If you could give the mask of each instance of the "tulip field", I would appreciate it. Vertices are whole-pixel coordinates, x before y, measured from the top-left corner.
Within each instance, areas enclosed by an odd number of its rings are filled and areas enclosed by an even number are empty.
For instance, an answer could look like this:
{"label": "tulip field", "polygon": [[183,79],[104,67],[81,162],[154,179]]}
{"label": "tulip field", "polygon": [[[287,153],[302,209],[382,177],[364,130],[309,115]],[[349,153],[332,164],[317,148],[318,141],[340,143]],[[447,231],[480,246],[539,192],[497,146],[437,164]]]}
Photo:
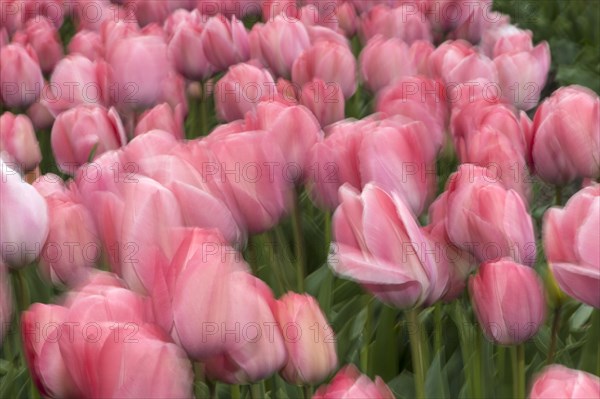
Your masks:
{"label": "tulip field", "polygon": [[0,0],[0,399],[56,398],[409,399],[600,399],[600,22],[600,2],[577,0]]}

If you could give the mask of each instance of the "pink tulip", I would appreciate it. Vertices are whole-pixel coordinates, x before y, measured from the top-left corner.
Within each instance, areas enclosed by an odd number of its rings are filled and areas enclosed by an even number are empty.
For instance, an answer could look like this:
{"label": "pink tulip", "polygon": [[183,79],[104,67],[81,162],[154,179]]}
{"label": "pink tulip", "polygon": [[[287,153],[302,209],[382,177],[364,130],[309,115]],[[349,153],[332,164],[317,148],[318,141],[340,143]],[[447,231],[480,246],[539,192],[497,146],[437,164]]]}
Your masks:
{"label": "pink tulip", "polygon": [[563,209],[555,208],[548,210],[544,218],[543,236],[545,253],[551,268],[560,288],[568,294],[578,300],[596,308],[600,308],[600,258],[596,244],[600,236],[600,185],[593,185],[583,189],[571,197]]}
{"label": "pink tulip", "polygon": [[299,8],[296,3],[296,0],[262,0],[261,6],[263,21],[268,22],[274,20],[278,15],[283,14],[289,18],[296,18],[299,12]]}
{"label": "pink tulip", "polygon": [[254,26],[250,34],[250,48],[252,58],[258,59],[273,72],[274,75],[289,78],[293,64],[296,59],[310,44],[308,33],[304,25],[297,20],[281,16],[277,17],[263,25],[258,24]]}
{"label": "pink tulip", "polygon": [[44,83],[41,69],[36,54],[31,46],[25,47],[19,44],[10,44],[0,48],[0,98],[5,105],[9,107],[24,107],[29,105],[38,100]]}
{"label": "pink tulip", "polygon": [[480,324],[488,339],[502,345],[512,345],[522,343],[533,337],[543,323],[546,313],[546,307],[543,284],[534,269],[514,262],[510,259],[502,259],[494,262],[487,262],[481,265],[476,275],[470,278],[469,285],[471,298],[475,313]]}
{"label": "pink tulip", "polygon": [[68,286],[73,286],[87,276],[89,270],[100,260],[101,252],[100,243],[92,215],[88,209],[79,202],[78,194],[74,186],[65,187],[59,176],[48,174],[40,177],[33,185],[45,199],[49,210],[49,234],[42,252],[41,271],[45,278],[55,284],[64,284]]}
{"label": "pink tulip", "polygon": [[[226,346],[226,351],[207,360],[206,365],[206,377],[231,384],[247,384],[267,378],[282,368],[286,364],[287,354],[283,335],[276,326],[276,321],[271,310],[274,306],[275,300],[269,287],[261,280],[248,273],[238,273],[231,276],[231,287],[240,300],[233,303],[227,323],[221,325],[221,336]],[[225,329],[231,332],[224,334]],[[243,297],[238,295],[243,292]]]}
{"label": "pink tulip", "polygon": [[168,103],[162,103],[149,110],[145,111],[140,117],[135,128],[134,136],[138,136],[145,133],[156,129],[169,132],[175,137],[179,139],[183,139],[184,135],[182,106],[177,106],[174,110]]}
{"label": "pink tulip", "polygon": [[23,267],[37,259],[47,238],[49,229],[48,208],[44,199],[31,185],[25,182],[19,174],[0,158],[0,171],[1,175],[0,190],[0,196],[2,203],[0,210],[1,221],[0,226],[0,253],[2,261],[10,267],[15,268]]}
{"label": "pink tulip", "polygon": [[477,19],[483,18],[491,19],[493,15],[492,10],[492,0],[477,0],[473,1],[469,0],[425,0],[426,5],[423,11],[430,20],[433,26],[443,31],[456,29],[468,22]]}
{"label": "pink tulip", "polygon": [[473,254],[480,262],[491,261],[504,257],[510,257],[517,262],[529,265],[534,265],[536,254],[536,248],[532,220],[520,195],[515,191],[504,187],[500,182],[496,171],[469,164],[463,164],[450,178],[446,190],[447,194],[446,223],[449,237],[454,245]]}
{"label": "pink tulip", "polygon": [[204,26],[203,21],[203,17],[197,9],[191,12],[181,10],[177,11],[184,14],[181,22],[176,25],[169,41],[168,52],[176,70],[188,79],[200,81],[212,75],[214,67],[208,61],[204,52],[203,43]]}
{"label": "pink tulip", "polygon": [[343,119],[345,115],[345,101],[344,96],[338,85],[324,82],[320,79],[316,78],[303,86],[300,98],[300,103],[309,109],[315,115],[321,126],[326,126]]}
{"label": "pink tulip", "polygon": [[52,149],[58,165],[66,173],[73,174],[76,169],[90,160],[109,150],[116,149],[126,144],[126,140],[123,126],[115,108],[108,110],[101,107],[80,105],[60,114],[54,123],[51,134]]}
{"label": "pink tulip", "polygon": [[531,51],[533,48],[532,40],[533,34],[530,30],[522,30],[513,25],[508,24],[486,31],[482,39],[482,49],[485,54],[492,59],[504,53],[509,53],[515,51]]}
{"label": "pink tulip", "polygon": [[323,26],[315,25],[310,25],[306,27],[310,40],[311,46],[320,41],[330,42],[334,42],[339,44],[350,49],[350,43],[348,39],[340,32]]}
{"label": "pink tulip", "polygon": [[7,330],[10,326],[10,324],[12,317],[12,292],[10,284],[8,283],[9,279],[6,273],[6,267],[0,259],[0,347],[2,347],[2,342]]}
{"label": "pink tulip", "polygon": [[499,91],[502,87],[498,85],[498,72],[496,66],[493,61],[484,55],[478,53],[474,53],[466,56],[461,60],[451,69],[442,71],[441,75],[442,79],[450,90],[460,84],[469,83],[477,85],[479,81],[487,82],[487,85],[493,87]]}
{"label": "pink tulip", "polygon": [[215,104],[217,115],[221,120],[229,122],[238,119],[243,119],[246,113],[254,109],[260,101],[274,98],[275,86],[275,81],[268,71],[245,63],[232,66],[229,70],[217,83],[215,91]]}
{"label": "pink tulip", "polygon": [[162,1],[127,0],[123,2],[126,10],[134,10],[136,19],[141,27],[145,26],[151,23],[156,23],[161,24],[169,16],[170,10],[170,2]]}
{"label": "pink tulip", "polygon": [[105,49],[104,48],[104,44],[100,35],[98,32],[87,30],[80,30],[69,40],[68,49],[69,54],[80,54],[92,61],[94,61],[103,58]]}
{"label": "pink tulip", "polygon": [[377,92],[401,78],[405,76],[412,76],[417,74],[417,66],[412,61],[408,45],[398,38],[385,39],[379,35],[370,39],[367,44],[360,53],[359,62],[361,75],[366,87],[373,92]]}
{"label": "pink tulip", "polygon": [[27,172],[35,169],[42,159],[40,148],[35,133],[32,123],[26,115],[15,115],[9,112],[5,112],[0,117],[0,151],[6,151],[9,155],[11,160],[15,161],[23,172]]}
{"label": "pink tulip", "polygon": [[554,364],[545,368],[535,379],[529,395],[529,399],[550,399],[558,397],[568,399],[583,399],[600,397],[600,378],[592,374],[574,369],[570,369],[561,365]]}
{"label": "pink tulip", "polygon": [[436,48],[431,54],[429,58],[429,75],[436,78],[442,79],[446,73],[453,69],[465,58],[476,53],[475,50],[471,44],[463,40],[451,40],[443,43]]}
{"label": "pink tulip", "polygon": [[413,4],[405,3],[393,8],[386,5],[377,5],[362,16],[359,29],[363,43],[376,35],[380,34],[386,38],[398,38],[410,45],[417,40],[423,40],[432,41],[432,36],[430,23],[417,7]]}
{"label": "pink tulip", "polygon": [[82,55],[74,54],[63,58],[56,66],[51,77],[51,82],[43,92],[45,100],[50,111],[56,116],[62,112],[75,107],[81,104],[90,104],[107,105],[109,102],[109,93],[107,65],[102,60],[92,61]]}
{"label": "pink tulip", "polygon": [[423,122],[427,128],[429,138],[439,152],[445,141],[445,132],[447,123],[448,113],[444,87],[440,81],[428,79],[423,77],[405,77],[397,81],[379,94],[376,105],[376,110],[387,116],[401,115],[414,120]]}
{"label": "pink tulip", "polygon": [[401,198],[394,194],[389,195],[373,184],[366,184],[361,195],[348,187],[342,187],[339,192],[341,203],[335,212],[332,223],[335,240],[335,251],[330,262],[332,268],[339,275],[359,282],[367,290],[379,299],[401,309],[405,309],[436,302],[443,296],[447,288],[448,278],[448,266],[444,257],[435,250],[436,245],[424,230],[420,228],[413,214]]}
{"label": "pink tulip", "polygon": [[316,392],[312,399],[342,399],[361,398],[384,399],[393,399],[394,395],[390,389],[380,377],[376,377],[374,382],[367,377],[359,372],[354,365],[350,365],[341,369],[327,386],[321,386]]}
{"label": "pink tulip", "polygon": [[[318,383],[327,377],[337,367],[337,358],[334,333],[321,310],[317,301],[311,296],[307,294],[302,295],[289,292],[278,300],[274,311],[277,322],[286,337],[285,343],[288,355],[288,360],[281,372],[287,382],[298,385]],[[290,326],[296,328],[296,335],[291,336],[293,330]],[[310,330],[315,334],[306,334]]]}
{"label": "pink tulip", "polygon": [[40,61],[40,66],[43,72],[50,73],[63,56],[63,50],[58,33],[52,22],[48,18],[40,17],[35,19],[31,19],[27,21],[23,30],[17,32],[13,38],[13,42],[22,44],[24,46],[31,45]]}
{"label": "pink tulip", "polygon": [[346,99],[351,97],[356,90],[357,85],[356,78],[356,61],[352,53],[349,48],[338,43],[326,41],[319,41],[301,53],[294,63],[292,69],[292,81],[296,84],[302,86],[316,78],[320,79],[329,84],[337,84]]}
{"label": "pink tulip", "polygon": [[210,144],[210,148],[214,153],[218,161],[217,176],[221,181],[229,186],[231,190],[248,231],[254,233],[265,231],[274,226],[289,208],[292,180],[284,173],[285,159],[283,154],[278,146],[274,146],[269,134],[264,131],[250,131],[227,136]]}
{"label": "pink tulip", "polygon": [[[162,37],[149,35],[145,36],[131,36],[116,41],[111,47],[107,47],[107,62],[111,65],[110,83],[113,90],[112,94],[114,102],[126,109],[136,109],[153,106],[158,102],[162,94],[162,87],[160,83],[166,80],[169,74],[171,67],[168,60],[166,43]],[[145,68],[140,69],[139,65],[145,65]]]}
{"label": "pink tulip", "polygon": [[55,119],[48,107],[48,103],[43,99],[41,101],[33,103],[27,110],[27,115],[30,119],[35,130],[43,130],[50,129]]}
{"label": "pink tulip", "polygon": [[525,110],[529,110],[533,108],[538,104],[542,90],[546,83],[548,74],[550,67],[550,48],[548,42],[542,42],[534,48],[530,50],[521,50],[518,46],[513,50],[502,53],[498,55],[494,58],[494,63],[497,69],[499,78],[498,82],[504,98],[512,103],[520,109]]}
{"label": "pink tulip", "polygon": [[242,22],[234,17],[230,20],[221,15],[217,15],[209,18],[205,25],[203,34],[204,52],[209,62],[215,67],[217,71],[222,71],[235,64],[249,60],[250,52],[248,34]]}
{"label": "pink tulip", "polygon": [[559,89],[541,104],[534,117],[532,154],[535,171],[546,182],[558,185],[563,185],[579,177],[597,178],[600,174],[600,161],[597,156],[600,151],[600,99],[595,93],[588,89],[580,86],[568,86]]}

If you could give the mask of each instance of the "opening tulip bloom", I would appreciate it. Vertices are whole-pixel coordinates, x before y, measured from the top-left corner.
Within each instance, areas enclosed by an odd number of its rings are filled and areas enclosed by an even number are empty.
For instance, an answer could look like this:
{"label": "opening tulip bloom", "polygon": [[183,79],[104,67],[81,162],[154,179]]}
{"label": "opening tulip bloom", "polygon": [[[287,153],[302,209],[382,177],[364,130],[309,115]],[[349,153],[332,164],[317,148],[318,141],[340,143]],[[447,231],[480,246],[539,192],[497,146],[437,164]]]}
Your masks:
{"label": "opening tulip bloom", "polygon": [[340,205],[333,215],[332,223],[334,240],[330,262],[331,267],[337,274],[358,282],[380,300],[401,309],[433,304],[443,296],[447,289],[449,274],[449,266],[439,247],[419,225],[407,205],[396,195],[391,196],[373,184],[367,184],[360,194],[347,185],[340,188]]}
{"label": "opening tulip bloom", "polygon": [[549,209],[544,217],[543,233],[544,249],[553,274],[560,288],[573,298],[596,308],[600,308],[600,254],[597,246],[600,241],[600,185],[596,184],[583,189],[571,197],[563,209],[557,208]]}
{"label": "opening tulip bloom", "polygon": [[581,399],[596,398],[600,397],[600,378],[592,374],[585,372],[568,368],[561,365],[552,365],[547,367],[536,377],[530,392],[529,399],[552,399],[556,398],[573,399]]}
{"label": "opening tulip bloom", "polygon": [[479,269],[476,275],[470,278],[469,286],[473,307],[478,320],[488,339],[494,342],[504,345],[512,345],[522,343],[533,337],[537,332],[544,321],[546,313],[546,304],[543,284],[533,268],[516,263],[509,259],[504,259],[497,261],[484,263]]}
{"label": "opening tulip bloom", "polygon": [[349,365],[340,370],[332,380],[329,385],[320,387],[316,392],[312,399],[346,399],[359,398],[382,399],[394,399],[393,393],[381,378],[377,376],[374,382],[365,375],[361,374],[354,365]]}

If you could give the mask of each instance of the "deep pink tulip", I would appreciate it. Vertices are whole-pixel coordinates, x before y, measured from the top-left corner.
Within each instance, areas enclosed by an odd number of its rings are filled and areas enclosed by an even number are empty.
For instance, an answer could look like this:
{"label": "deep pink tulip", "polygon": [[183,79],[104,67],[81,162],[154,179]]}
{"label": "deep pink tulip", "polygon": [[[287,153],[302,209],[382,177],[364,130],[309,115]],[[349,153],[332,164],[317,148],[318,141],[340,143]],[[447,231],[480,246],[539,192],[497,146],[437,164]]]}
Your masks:
{"label": "deep pink tulip", "polygon": [[412,76],[417,74],[417,67],[411,58],[410,49],[408,45],[398,38],[385,39],[379,35],[370,39],[360,54],[359,60],[361,76],[366,87],[373,92],[377,92],[391,84],[396,80],[406,76]]}
{"label": "deep pink tulip", "polygon": [[43,98],[41,101],[33,103],[27,110],[27,115],[30,119],[32,123],[35,130],[41,130],[50,129],[55,119],[54,115],[51,112],[48,107],[48,103]]}
{"label": "deep pink tulip", "polygon": [[62,112],[75,107],[81,104],[92,104],[105,105],[109,104],[109,99],[108,72],[106,63],[102,60],[92,61],[84,56],[79,54],[73,54],[62,59],[56,66],[51,76],[51,82],[43,92],[43,97],[50,111],[56,116]]}
{"label": "deep pink tulip", "polygon": [[229,122],[238,119],[243,119],[246,113],[254,109],[260,101],[274,98],[276,87],[274,79],[266,69],[262,69],[246,63],[242,63],[231,67],[227,73],[217,82],[214,96],[217,115],[221,120]]}
{"label": "deep pink tulip", "polygon": [[552,399],[558,397],[566,399],[584,399],[600,397],[600,378],[592,374],[578,370],[568,368],[558,364],[554,364],[545,368],[534,380],[529,396],[530,399]]}
{"label": "deep pink tulip", "polygon": [[22,44],[24,46],[31,45],[37,55],[42,71],[46,73],[50,73],[63,56],[63,49],[61,41],[55,26],[48,18],[40,17],[35,19],[31,19],[26,22],[23,30],[17,32],[13,37],[13,42]]}
{"label": "deep pink tulip", "polygon": [[229,67],[238,63],[247,61],[250,56],[250,48],[248,34],[242,22],[234,17],[230,20],[221,15],[217,15],[209,18],[204,27],[203,39],[204,47],[204,53],[211,64],[219,71],[225,70]]}
{"label": "deep pink tulip", "polygon": [[69,286],[75,285],[87,276],[89,271],[101,258],[101,245],[91,212],[81,203],[75,185],[65,187],[63,181],[57,175],[48,174],[41,176],[33,185],[45,199],[49,210],[49,233],[42,252],[41,271],[46,280],[56,284],[63,284]]}
{"label": "deep pink tulip", "polygon": [[600,99],[597,94],[586,88],[579,86],[568,86],[559,89],[541,104],[534,117],[532,155],[535,171],[546,182],[558,185],[563,185],[579,177],[597,178],[600,174],[600,161],[598,157],[600,150]]}
{"label": "deep pink tulip", "polygon": [[177,71],[187,78],[193,80],[200,81],[207,78],[212,75],[214,67],[209,62],[204,52],[203,42],[204,26],[203,17],[197,9],[189,13],[182,10],[177,11],[180,13],[185,13],[180,23],[175,26],[170,40],[168,49],[170,58]]}
{"label": "deep pink tulip", "polygon": [[0,187],[0,196],[2,203],[0,210],[1,219],[0,226],[0,254],[3,261],[7,266],[14,268],[23,267],[38,258],[48,235],[49,225],[48,208],[44,199],[31,185],[24,181],[20,174],[0,158],[0,172],[1,176]]}
{"label": "deep pink tulip", "polygon": [[125,132],[119,116],[114,108],[107,111],[104,107],[80,105],[58,115],[52,129],[51,136],[52,149],[58,165],[65,173],[73,174],[76,169],[90,160],[109,150],[116,149],[126,144]]}
{"label": "deep pink tulip", "polygon": [[80,30],[69,40],[68,49],[69,54],[79,54],[84,56],[90,60],[95,61],[104,57],[104,44],[99,33],[95,31],[85,30]]}
{"label": "deep pink tulip", "polygon": [[437,253],[435,244],[426,232],[421,228],[410,210],[403,200],[396,195],[391,196],[373,184],[367,184],[360,195],[350,187],[341,187],[339,192],[341,203],[333,215],[334,252],[330,261],[331,266],[337,274],[356,281],[380,300],[402,309],[434,303],[442,297],[447,289],[449,272],[446,260],[441,253]]}
{"label": "deep pink tulip", "polygon": [[346,99],[350,97],[356,92],[357,82],[356,60],[349,48],[336,42],[326,41],[317,41],[315,44],[303,51],[293,64],[292,71],[292,81],[296,84],[302,86],[316,78],[320,79],[329,84],[337,84]]}
{"label": "deep pink tulip", "polygon": [[40,148],[35,133],[34,128],[29,118],[25,115],[15,115],[9,112],[5,112],[0,117],[0,151],[4,151],[8,153],[11,161],[15,161],[21,171],[26,172],[35,169],[42,159]]}
{"label": "deep pink tulip", "polygon": [[143,134],[152,130],[160,130],[168,132],[178,139],[183,139],[184,137],[183,118],[184,120],[183,110],[181,105],[176,106],[174,110],[168,103],[162,103],[144,112],[140,117],[135,127],[134,136],[138,136]]}
{"label": "deep pink tulip", "polygon": [[360,23],[359,30],[363,43],[376,35],[380,34],[387,38],[397,37],[410,45],[417,40],[423,40],[432,41],[432,34],[430,24],[428,20],[414,4],[401,4],[394,8],[383,4],[377,5],[367,12],[363,14]]}
{"label": "deep pink tulip", "polygon": [[384,399],[393,399],[394,395],[390,389],[381,378],[377,376],[374,382],[365,375],[361,374],[354,365],[350,365],[341,369],[332,380],[329,385],[320,387],[315,393],[312,399],[342,399],[361,398]]}
{"label": "deep pink tulip", "polygon": [[304,85],[300,97],[300,103],[309,109],[315,116],[322,126],[326,126],[343,119],[345,115],[345,101],[344,96],[338,85],[324,82],[323,80],[316,78]]}
{"label": "deep pink tulip", "polygon": [[494,342],[504,345],[512,345],[522,343],[533,337],[543,323],[546,313],[546,305],[543,284],[533,268],[516,263],[509,259],[502,259],[497,261],[487,262],[481,265],[476,275],[470,278],[469,289],[474,310],[480,324],[488,339]]}
{"label": "deep pink tulip", "polygon": [[[286,339],[285,343],[288,355],[287,363],[281,372],[284,379],[289,383],[298,385],[319,383],[329,375],[337,367],[337,356],[335,347],[336,339],[333,331],[315,298],[307,294],[304,295],[288,292],[277,301],[274,312],[277,323],[282,330]],[[306,334],[309,330],[314,334]]]}
{"label": "deep pink tulip", "polygon": [[24,107],[33,103],[38,100],[42,90],[44,82],[41,69],[36,55],[32,47],[13,43],[0,48],[0,99],[7,107]]}
{"label": "deep pink tulip", "polygon": [[544,41],[532,49],[522,50],[517,46],[513,49],[502,53],[496,56],[493,61],[498,72],[498,82],[504,98],[512,103],[520,109],[525,110],[533,109],[538,103],[540,98],[541,93],[546,83],[550,66],[550,47],[548,43]]}
{"label": "deep pink tulip", "polygon": [[310,45],[310,41],[308,33],[304,25],[300,21],[281,16],[277,16],[274,20],[270,21],[263,25],[258,24],[254,26],[250,34],[250,48],[252,58],[258,59],[273,72],[274,75],[289,78],[291,73],[292,66],[297,57]]}
{"label": "deep pink tulip", "polygon": [[6,267],[0,258],[0,347],[2,347],[2,342],[7,330],[10,326],[10,324],[12,317],[12,302],[13,304],[11,287],[8,282],[10,281],[8,276],[6,272]]}
{"label": "deep pink tulip", "polygon": [[578,300],[596,308],[600,308],[600,258],[597,245],[600,235],[600,185],[593,185],[583,189],[571,197],[563,209],[555,208],[548,210],[544,218],[543,236],[545,253],[554,276],[560,288],[568,294]]}

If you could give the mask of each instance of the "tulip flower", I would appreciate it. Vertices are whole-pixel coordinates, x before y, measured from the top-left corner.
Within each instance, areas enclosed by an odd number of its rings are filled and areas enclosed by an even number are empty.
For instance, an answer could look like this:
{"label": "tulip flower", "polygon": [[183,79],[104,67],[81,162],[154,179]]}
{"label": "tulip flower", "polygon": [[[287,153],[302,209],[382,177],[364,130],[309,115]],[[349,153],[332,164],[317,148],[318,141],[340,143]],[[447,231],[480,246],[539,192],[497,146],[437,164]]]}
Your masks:
{"label": "tulip flower", "polygon": [[512,345],[521,343],[526,341],[535,335],[544,321],[546,313],[546,305],[543,284],[534,269],[514,262],[510,259],[505,258],[497,261],[487,262],[481,265],[476,275],[469,280],[469,287],[471,298],[475,313],[480,324],[488,339],[494,342],[504,345]]}
{"label": "tulip flower", "polygon": [[19,44],[13,43],[0,48],[0,99],[7,107],[24,107],[33,103],[38,100],[42,90],[44,82],[42,73],[37,56],[31,46],[25,47]]}
{"label": "tulip flower", "polygon": [[[286,337],[285,343],[288,355],[287,363],[281,372],[284,379],[291,384],[314,384],[318,383],[328,376],[337,366],[337,356],[335,348],[335,337],[332,329],[322,312],[317,301],[311,296],[307,294],[302,295],[290,292],[278,300],[274,311],[277,322]],[[290,336],[295,328],[296,336]]]}
{"label": "tulip flower", "polygon": [[0,172],[1,176],[0,189],[0,196],[2,203],[0,210],[1,221],[0,226],[0,254],[3,261],[8,267],[17,268],[25,266],[38,258],[49,232],[49,223],[48,208],[44,199],[32,186],[24,181],[21,176],[0,158]]}
{"label": "tulip flower", "polygon": [[362,16],[359,27],[359,31],[363,42],[365,42],[379,33],[386,38],[396,37],[410,45],[417,40],[423,40],[432,41],[432,35],[430,23],[416,6],[409,4],[401,4],[397,7],[391,8],[383,3],[374,7]]}
{"label": "tulip flower", "polygon": [[337,84],[327,83],[319,79],[314,79],[303,86],[300,98],[300,103],[309,109],[316,117],[322,126],[326,126],[338,121],[344,119],[345,107],[345,102],[343,94],[340,88]]}
{"label": "tulip flower", "polygon": [[0,117],[0,151],[4,151],[8,153],[11,159],[16,162],[22,172],[27,172],[35,169],[42,159],[40,148],[35,133],[33,126],[29,118],[24,115],[15,115],[9,112],[5,112]]}
{"label": "tulip flower", "polygon": [[25,46],[29,44],[35,52],[40,62],[40,67],[44,73],[50,73],[63,56],[63,50],[57,30],[52,21],[45,17],[33,19],[29,19],[25,24],[24,29],[17,32],[13,38],[13,43],[19,43]]}
{"label": "tulip flower", "polygon": [[329,385],[320,387],[315,393],[312,399],[342,399],[361,398],[384,399],[393,399],[394,395],[390,389],[381,378],[377,376],[374,382],[365,375],[361,374],[354,365],[350,365],[341,369],[332,380]]}
{"label": "tulip flower", "polygon": [[138,136],[152,130],[160,130],[168,132],[178,139],[184,139],[184,134],[183,121],[184,117],[183,112],[183,107],[179,105],[173,109],[168,103],[162,103],[149,110],[146,111],[140,116],[135,128],[134,136]]}
{"label": "tulip flower", "polygon": [[536,174],[546,182],[558,185],[563,185],[579,177],[597,178],[600,174],[600,161],[598,157],[600,150],[600,98],[595,93],[588,89],[580,86],[567,86],[557,90],[539,106],[534,118],[532,155]]}
{"label": "tulip flower", "polygon": [[242,22],[234,17],[230,20],[221,15],[217,15],[209,18],[204,27],[203,39],[204,51],[208,61],[214,66],[217,71],[222,71],[235,64],[247,61],[250,56],[250,50],[248,34]]}
{"label": "tulip flower", "polygon": [[563,209],[555,208],[548,210],[544,217],[543,233],[544,249],[553,274],[560,288],[568,294],[578,300],[596,308],[600,308],[600,258],[597,245],[600,235],[600,185],[593,185],[583,189],[571,197]]}
{"label": "tulip flower", "polygon": [[71,39],[67,47],[69,54],[79,54],[93,61],[103,58],[105,49],[104,48],[104,44],[99,33],[95,31],[83,30],[79,30]]}
{"label": "tulip flower", "polygon": [[90,160],[109,150],[116,149],[126,144],[125,132],[120,119],[115,109],[106,110],[102,107],[80,105],[60,114],[54,123],[51,134],[52,149],[60,170],[73,175],[76,169]]}
{"label": "tulip flower", "polygon": [[292,81],[296,84],[302,86],[316,78],[320,79],[329,84],[334,83],[338,84],[345,98],[351,97],[356,90],[357,85],[356,78],[356,61],[352,53],[349,48],[336,42],[324,41],[318,41],[301,53],[292,66]]}
{"label": "tulip flower", "polygon": [[529,395],[529,399],[552,399],[558,397],[568,399],[580,399],[600,397],[600,377],[578,370],[568,368],[557,364],[546,367],[535,379]]}
{"label": "tulip flower", "polygon": [[420,228],[414,216],[402,199],[395,195],[391,196],[372,184],[367,184],[361,194],[348,187],[342,187],[339,192],[341,203],[333,216],[332,222],[335,245],[330,264],[333,270],[339,275],[356,281],[380,300],[401,309],[407,309],[422,305],[434,303],[442,297],[447,289],[448,277],[448,265],[442,254],[437,252],[436,245],[424,230]]}
{"label": "tulip flower", "polygon": [[483,36],[481,46],[484,53],[492,59],[504,53],[515,51],[530,51],[533,47],[532,41],[533,33],[528,30],[522,30],[513,25],[507,24],[485,32]]}
{"label": "tulip flower", "polygon": [[268,100],[274,97],[275,87],[275,81],[268,71],[249,64],[242,63],[231,67],[227,73],[218,81],[215,90],[215,104],[217,115],[221,120],[229,122],[238,119],[243,119],[246,113],[254,109],[259,102],[263,100]]}

